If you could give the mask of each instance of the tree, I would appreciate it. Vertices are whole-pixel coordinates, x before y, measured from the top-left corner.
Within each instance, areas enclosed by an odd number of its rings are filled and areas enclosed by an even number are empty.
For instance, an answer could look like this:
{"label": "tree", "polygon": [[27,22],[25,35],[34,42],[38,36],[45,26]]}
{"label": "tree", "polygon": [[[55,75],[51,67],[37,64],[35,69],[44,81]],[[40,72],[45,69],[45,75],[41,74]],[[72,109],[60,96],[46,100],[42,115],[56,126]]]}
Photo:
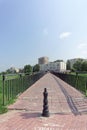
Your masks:
{"label": "tree", "polygon": [[81,70],[83,71],[87,71],[87,61],[84,61],[81,66]]}
{"label": "tree", "polygon": [[40,68],[39,64],[35,64],[37,65],[34,65],[33,70],[33,72],[37,72],[41,69]]}
{"label": "tree", "polygon": [[69,60],[68,59],[66,64],[67,70],[71,70],[71,65]]}
{"label": "tree", "polygon": [[63,62],[63,60],[55,60],[57,61],[53,61],[56,62]]}
{"label": "tree", "polygon": [[24,69],[19,69],[19,73],[24,73]]}
{"label": "tree", "polygon": [[12,73],[11,72],[10,69],[7,69],[6,72],[8,74]]}
{"label": "tree", "polygon": [[82,59],[78,59],[73,65],[73,68],[77,71],[81,71],[81,68],[83,60]]}
{"label": "tree", "polygon": [[24,73],[26,74],[30,74],[28,75],[32,74],[32,66],[30,65],[25,65],[24,68]]}

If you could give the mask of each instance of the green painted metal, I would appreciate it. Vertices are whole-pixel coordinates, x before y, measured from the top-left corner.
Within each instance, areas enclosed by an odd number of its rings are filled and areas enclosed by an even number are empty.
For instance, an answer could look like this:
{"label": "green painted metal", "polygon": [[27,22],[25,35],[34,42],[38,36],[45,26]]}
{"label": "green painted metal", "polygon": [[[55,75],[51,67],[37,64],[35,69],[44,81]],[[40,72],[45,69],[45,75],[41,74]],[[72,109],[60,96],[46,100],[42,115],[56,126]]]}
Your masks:
{"label": "green painted metal", "polygon": [[39,73],[32,75],[27,75],[23,76],[25,75],[22,76],[22,75],[14,79],[5,79],[5,75],[3,75],[3,79],[2,84],[3,82],[2,88],[3,92],[2,90],[3,95],[2,102],[3,105],[7,105],[11,100],[16,98],[27,89],[40,78],[45,74]]}

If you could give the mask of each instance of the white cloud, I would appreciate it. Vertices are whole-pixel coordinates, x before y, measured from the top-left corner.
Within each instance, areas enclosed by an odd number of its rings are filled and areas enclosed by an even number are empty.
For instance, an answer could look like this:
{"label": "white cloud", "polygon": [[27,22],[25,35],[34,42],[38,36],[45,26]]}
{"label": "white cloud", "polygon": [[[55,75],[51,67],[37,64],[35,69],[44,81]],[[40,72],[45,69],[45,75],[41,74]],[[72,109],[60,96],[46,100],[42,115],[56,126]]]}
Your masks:
{"label": "white cloud", "polygon": [[47,36],[48,34],[48,29],[46,28],[43,29],[43,34]]}
{"label": "white cloud", "polygon": [[61,39],[68,38],[71,34],[71,32],[64,32],[60,34],[59,37]]}
{"label": "white cloud", "polygon": [[83,49],[87,48],[87,43],[80,43],[78,46],[79,49]]}

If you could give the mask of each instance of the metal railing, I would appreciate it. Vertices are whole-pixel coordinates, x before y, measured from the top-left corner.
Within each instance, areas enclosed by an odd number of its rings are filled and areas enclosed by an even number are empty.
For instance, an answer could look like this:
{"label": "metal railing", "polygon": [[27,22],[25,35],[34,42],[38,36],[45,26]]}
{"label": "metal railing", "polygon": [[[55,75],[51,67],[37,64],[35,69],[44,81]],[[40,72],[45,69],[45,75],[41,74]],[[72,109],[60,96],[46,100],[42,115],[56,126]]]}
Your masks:
{"label": "metal railing", "polygon": [[69,84],[77,89],[82,92],[87,96],[87,77],[78,75],[79,74],[74,75],[68,74],[58,73],[54,72],[53,74],[55,75],[61,79]]}
{"label": "metal railing", "polygon": [[5,105],[6,105],[10,103],[11,101],[12,100],[16,98],[16,97],[22,93],[34,83],[44,75],[44,73],[35,73],[37,74],[29,75],[24,75],[26,76],[19,75],[19,77],[12,79],[6,79],[6,77],[7,76],[3,75],[2,82],[2,87],[0,87],[2,92],[2,96],[0,98],[1,98],[0,102],[3,102],[0,104]]}

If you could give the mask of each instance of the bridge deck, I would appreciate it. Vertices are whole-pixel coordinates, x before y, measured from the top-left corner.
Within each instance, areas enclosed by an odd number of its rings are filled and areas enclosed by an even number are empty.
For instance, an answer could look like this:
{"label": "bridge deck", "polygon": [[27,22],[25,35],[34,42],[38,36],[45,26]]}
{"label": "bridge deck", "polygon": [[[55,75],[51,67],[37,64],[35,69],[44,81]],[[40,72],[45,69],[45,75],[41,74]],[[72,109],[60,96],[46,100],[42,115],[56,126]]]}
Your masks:
{"label": "bridge deck", "polygon": [[[53,75],[49,73],[48,73],[44,76],[38,81],[23,93],[18,99],[14,104],[9,106],[9,112],[6,114],[0,116],[0,130],[86,130],[87,128],[87,100],[84,96],[84,95],[60,79]],[[44,88],[47,88],[48,93],[48,97],[49,107],[50,116],[49,118],[45,118],[41,117],[41,115],[43,107],[43,94]]]}

